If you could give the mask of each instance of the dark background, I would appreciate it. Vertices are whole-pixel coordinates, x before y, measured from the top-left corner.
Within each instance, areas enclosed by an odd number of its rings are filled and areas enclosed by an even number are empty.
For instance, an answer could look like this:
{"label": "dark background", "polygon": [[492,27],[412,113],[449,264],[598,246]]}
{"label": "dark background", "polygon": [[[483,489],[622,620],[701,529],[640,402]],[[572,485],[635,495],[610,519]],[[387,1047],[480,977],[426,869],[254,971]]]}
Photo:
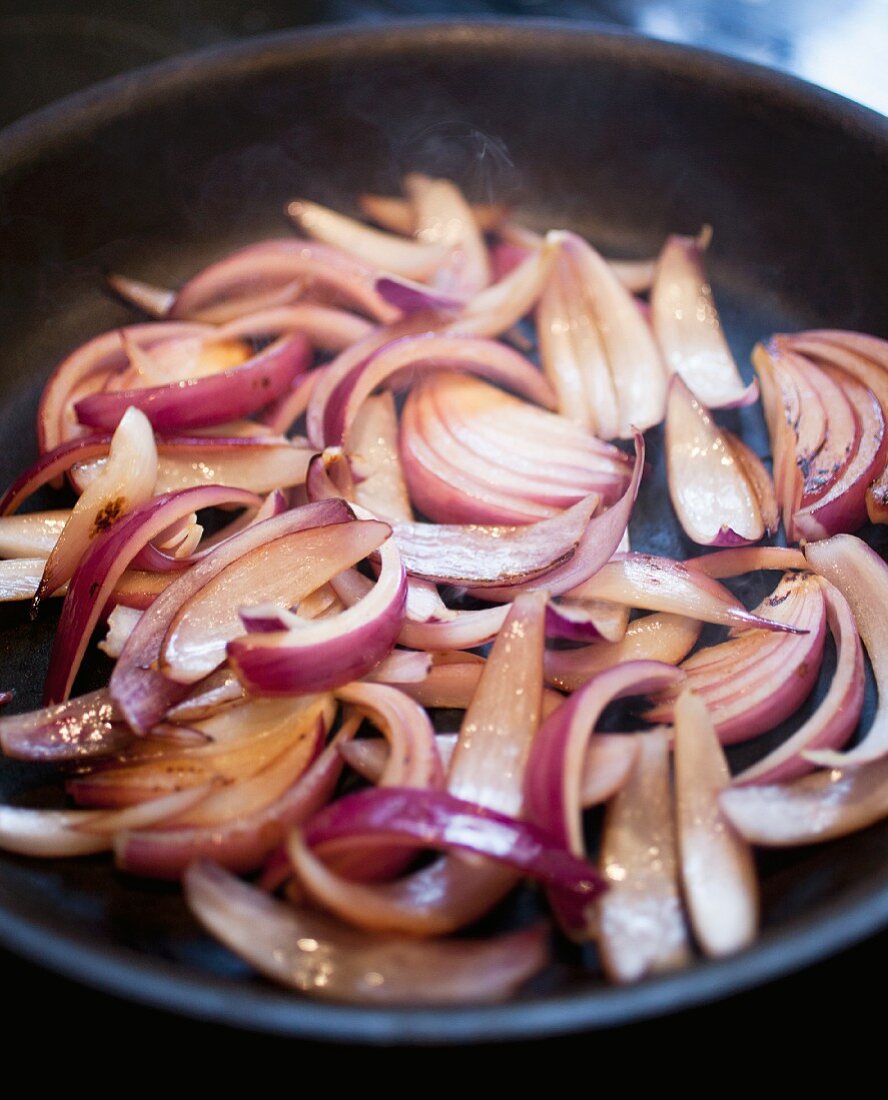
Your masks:
{"label": "dark background", "polygon": [[[100,79],[172,56],[225,41],[295,27],[346,21],[380,22],[409,16],[474,15],[560,17],[631,29],[657,37],[711,48],[784,69],[888,114],[888,0],[693,0],[599,0],[595,3],[545,0],[459,0],[451,3],[414,0],[271,2],[230,0],[113,2],[109,0],[0,0],[0,126]],[[674,1056],[662,1065],[663,1084],[675,1083],[676,1072],[693,1071],[702,1056],[716,1055],[719,1047],[735,1053],[722,1067],[737,1066],[737,1049],[748,1066],[770,1056],[800,1068],[819,1056],[818,1043],[844,1058],[843,1043],[865,1048],[869,996],[879,989],[888,957],[888,934],[883,934],[815,968],[715,1005],[607,1033],[486,1049],[504,1063],[533,1058],[556,1087],[597,1088],[604,1084],[601,1069],[632,1081],[640,1066],[623,1061],[666,1043]],[[74,985],[0,952],[0,970],[14,1027],[37,1032],[50,1052],[70,1044],[93,1063],[91,1073],[107,1074],[101,1062],[124,1053],[134,1075],[168,1071],[167,1056],[189,1050],[208,1069],[248,1056],[263,1088],[268,1067],[291,1088],[306,1088],[305,1070],[310,1066],[337,1081],[343,1068],[366,1072],[369,1086],[386,1088],[387,1080],[370,1076],[386,1052],[354,1051],[346,1059],[321,1045],[245,1035],[119,1002]],[[558,1069],[565,1055],[586,1060],[587,1078],[560,1082]],[[449,1052],[446,1065],[454,1070],[467,1053]],[[402,1054],[404,1068],[417,1057]],[[277,1061],[285,1045],[289,1061]]]}

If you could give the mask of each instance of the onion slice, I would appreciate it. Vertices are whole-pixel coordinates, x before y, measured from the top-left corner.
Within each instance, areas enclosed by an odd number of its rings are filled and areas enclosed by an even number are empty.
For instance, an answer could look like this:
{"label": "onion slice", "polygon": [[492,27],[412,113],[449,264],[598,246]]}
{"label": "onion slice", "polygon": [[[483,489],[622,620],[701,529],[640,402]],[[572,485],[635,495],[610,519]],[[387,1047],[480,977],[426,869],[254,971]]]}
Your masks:
{"label": "onion slice", "polygon": [[678,861],[669,768],[668,738],[661,731],[638,735],[639,756],[629,779],[607,806],[599,863],[608,888],[598,903],[598,945],[606,976],[619,983],[635,982],[648,974],[680,968],[688,963],[690,955],[678,884]]}
{"label": "onion slice", "polygon": [[831,768],[846,768],[879,760],[888,753],[888,655],[884,642],[885,623],[888,619],[888,568],[880,557],[861,540],[850,534],[838,534],[827,540],[806,544],[805,555],[811,565],[838,589],[850,605],[858,631],[871,662],[878,695],[877,709],[869,730],[861,742],[847,752],[841,753],[826,749],[806,751],[806,757],[818,765]]}
{"label": "onion slice", "polygon": [[674,752],[675,756],[675,795],[681,878],[686,905],[696,938],[707,955],[717,957],[733,953],[749,945],[756,935],[759,904],[757,878],[752,853],[748,845],[727,822],[719,804],[719,794],[730,785],[730,772],[711,719],[701,698],[687,688],[679,697],[675,710]]}
{"label": "onion slice", "polygon": [[819,843],[841,837],[867,827],[888,816],[888,758],[884,756],[861,766],[823,770],[788,783],[753,785],[729,788],[720,795],[721,807],[734,828],[751,843],[766,847],[789,847]]}
{"label": "onion slice", "polygon": [[165,676],[180,683],[191,684],[203,678],[225,661],[227,643],[243,634],[240,609],[265,603],[278,604],[284,608],[297,604],[340,572],[358,563],[379,547],[390,534],[390,527],[378,521],[351,521],[287,532],[264,542],[233,561],[196,591],[180,608],[168,627],[160,650],[159,668]]}
{"label": "onion slice", "polygon": [[272,980],[321,998],[363,1004],[440,1004],[486,1002],[504,999],[546,964],[545,931],[539,927],[485,940],[465,940],[434,943],[356,932],[317,912],[291,908],[231,876],[212,862],[197,862],[190,867],[184,881],[187,903],[204,926],[227,946]]}
{"label": "onion slice", "polygon": [[827,693],[815,711],[795,733],[762,759],[735,777],[734,784],[777,782],[795,778],[808,772],[815,766],[809,755],[814,750],[837,750],[843,746],[857,727],[864,701],[864,673],[862,649],[854,618],[847,601],[838,590],[822,577],[818,577],[826,603],[827,621],[835,642],[837,654],[836,668]]}
{"label": "onion slice", "polygon": [[678,373],[670,381],[667,400],[665,440],[669,494],[676,513],[687,536],[701,545],[733,545],[756,542],[764,536],[764,523],[756,494],[725,435],[719,428],[709,410],[696,398]]}
{"label": "onion slice", "polygon": [[294,333],[275,342],[242,365],[206,376],[149,388],[95,394],[81,399],[74,405],[80,423],[96,428],[110,430],[117,426],[126,408],[132,406],[141,410],[157,431],[169,434],[225,423],[250,414],[283,394],[296,376],[307,370],[311,360],[311,348],[303,335]]}
{"label": "onion slice", "polygon": [[710,408],[736,407],[752,404],[759,394],[755,380],[745,387],[723,334],[711,287],[704,271],[703,254],[708,238],[703,239],[672,236],[666,242],[658,262],[651,297],[653,327],[670,372],[680,375],[697,400]]}
{"label": "onion slice", "polygon": [[72,576],[82,556],[94,538],[114,525],[120,518],[148,500],[153,494],[157,471],[157,454],[152,428],[146,417],[138,409],[128,408],[123,415],[111,441],[108,457],[101,474],[81,495],[49,557],[35,597],[36,602],[53,593]]}

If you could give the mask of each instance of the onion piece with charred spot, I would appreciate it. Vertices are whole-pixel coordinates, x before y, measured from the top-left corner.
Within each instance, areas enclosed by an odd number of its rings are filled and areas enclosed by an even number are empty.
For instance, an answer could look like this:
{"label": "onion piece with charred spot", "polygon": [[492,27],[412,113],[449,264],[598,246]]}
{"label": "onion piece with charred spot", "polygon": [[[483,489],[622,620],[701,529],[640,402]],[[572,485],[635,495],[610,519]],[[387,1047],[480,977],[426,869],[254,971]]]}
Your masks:
{"label": "onion piece with charred spot", "polygon": [[107,460],[100,475],[79,498],[47,561],[35,598],[38,602],[55,591],[72,576],[83,554],[93,539],[152,496],[157,475],[157,453],[152,428],[145,415],[136,408],[128,408],[113,435]]}

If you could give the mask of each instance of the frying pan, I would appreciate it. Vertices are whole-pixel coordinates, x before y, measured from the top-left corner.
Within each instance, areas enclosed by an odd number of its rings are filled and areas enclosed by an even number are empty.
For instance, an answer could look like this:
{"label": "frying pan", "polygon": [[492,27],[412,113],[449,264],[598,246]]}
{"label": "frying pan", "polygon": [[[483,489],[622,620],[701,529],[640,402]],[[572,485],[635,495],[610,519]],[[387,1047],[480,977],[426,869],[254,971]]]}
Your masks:
{"label": "frying pan", "polygon": [[[297,193],[348,210],[359,190],[396,191],[401,174],[412,169],[456,178],[473,198],[507,200],[538,227],[570,226],[613,255],[652,256],[667,233],[715,227],[709,271],[737,359],[746,364],[754,340],[773,331],[815,326],[847,327],[888,336],[884,289],[888,281],[884,195],[888,132],[884,119],[829,94],[751,65],[688,49],[564,24],[479,22],[315,31],[255,40],[172,61],[101,85],[19,122],[0,136],[2,317],[4,353],[0,368],[0,477],[7,482],[35,455],[34,416],[39,387],[58,358],[88,337],[132,318],[99,290],[105,267],[173,285],[209,260],[251,240],[287,232],[279,212]],[[101,859],[55,863],[0,856],[0,942],[15,951],[105,991],[198,1017],[280,1033],[333,1040],[459,1042],[552,1034],[629,1021],[717,998],[812,963],[888,925],[888,823],[834,844],[763,857],[764,928],[756,945],[739,955],[620,989],[606,987],[583,951],[565,948],[547,972],[506,1005],[471,1009],[377,1010],[310,1002],[264,983],[199,931],[173,888],[120,877]],[[22,710],[37,705],[56,618],[50,611],[33,624],[14,606],[0,613],[0,667]],[[650,433],[654,469],[632,528],[635,547],[679,557],[691,552],[665,507],[657,432]],[[58,785],[40,768],[1,762],[0,797],[44,804]],[[732,421],[763,454],[767,449],[758,413],[744,409]],[[94,658],[81,680],[84,690],[104,680],[109,668]],[[519,900],[494,919],[503,924],[521,917]]]}

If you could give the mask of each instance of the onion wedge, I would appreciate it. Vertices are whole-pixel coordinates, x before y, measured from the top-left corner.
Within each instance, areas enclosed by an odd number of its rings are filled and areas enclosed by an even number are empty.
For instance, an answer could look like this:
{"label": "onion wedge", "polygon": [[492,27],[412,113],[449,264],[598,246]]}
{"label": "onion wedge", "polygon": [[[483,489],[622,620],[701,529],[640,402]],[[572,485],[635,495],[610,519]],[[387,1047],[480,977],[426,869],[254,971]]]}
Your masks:
{"label": "onion wedge", "polygon": [[846,768],[879,760],[888,753],[888,657],[883,640],[885,624],[888,613],[888,569],[882,559],[861,540],[849,534],[838,534],[827,540],[808,544],[805,548],[805,555],[812,567],[829,580],[844,596],[851,608],[859,634],[871,662],[878,695],[878,705],[869,731],[858,745],[843,753],[827,750],[810,750],[805,754],[808,759],[821,766],[832,768]]}
{"label": "onion wedge", "polygon": [[482,941],[461,940],[438,943],[362,934],[314,911],[294,909],[243,883],[208,861],[193,864],[185,876],[186,901],[199,920],[216,937],[270,979],[320,998],[363,1004],[438,1004],[488,1002],[504,999],[546,964],[547,954],[543,929],[536,928]]}
{"label": "onion wedge", "polygon": [[674,374],[670,382],[667,400],[665,440],[669,493],[677,515],[687,536],[701,545],[733,545],[756,542],[764,536],[764,523],[756,494],[725,435],[719,428],[709,410],[696,399],[679,374]]}
{"label": "onion wedge", "polygon": [[718,800],[720,793],[730,785],[730,772],[710,717],[701,698],[686,688],[676,703],[674,736],[676,813],[682,886],[690,920],[697,940],[707,955],[717,957],[733,953],[749,945],[756,935],[759,907],[757,878],[751,850],[725,819]]}
{"label": "onion wedge", "polygon": [[672,970],[687,964],[690,954],[678,883],[678,861],[669,770],[668,740],[665,734],[656,732],[638,736],[639,756],[629,779],[607,806],[599,863],[608,888],[598,903],[598,944],[605,972],[614,981],[621,983],[635,982],[648,974]]}
{"label": "onion wedge", "polygon": [[136,408],[127,408],[113,435],[107,460],[100,475],[81,495],[49,557],[35,597],[36,602],[53,593],[72,576],[84,552],[95,537],[115,524],[120,518],[148,500],[153,494],[157,472],[157,453],[152,428],[145,415]]}
{"label": "onion wedge", "polygon": [[724,337],[711,288],[703,268],[703,251],[708,240],[674,236],[668,239],[659,258],[651,294],[652,320],[655,334],[670,372],[680,376],[699,402],[710,408],[737,407],[752,404],[759,394],[756,381],[745,387]]}
{"label": "onion wedge", "polygon": [[279,604],[285,608],[297,604],[340,572],[362,560],[379,547],[391,532],[388,525],[375,521],[352,521],[290,532],[252,549],[227,566],[194,593],[181,607],[169,625],[161,647],[159,666],[165,676],[180,683],[192,684],[206,676],[225,661],[227,643],[244,633],[239,613],[242,608],[266,603]]}

